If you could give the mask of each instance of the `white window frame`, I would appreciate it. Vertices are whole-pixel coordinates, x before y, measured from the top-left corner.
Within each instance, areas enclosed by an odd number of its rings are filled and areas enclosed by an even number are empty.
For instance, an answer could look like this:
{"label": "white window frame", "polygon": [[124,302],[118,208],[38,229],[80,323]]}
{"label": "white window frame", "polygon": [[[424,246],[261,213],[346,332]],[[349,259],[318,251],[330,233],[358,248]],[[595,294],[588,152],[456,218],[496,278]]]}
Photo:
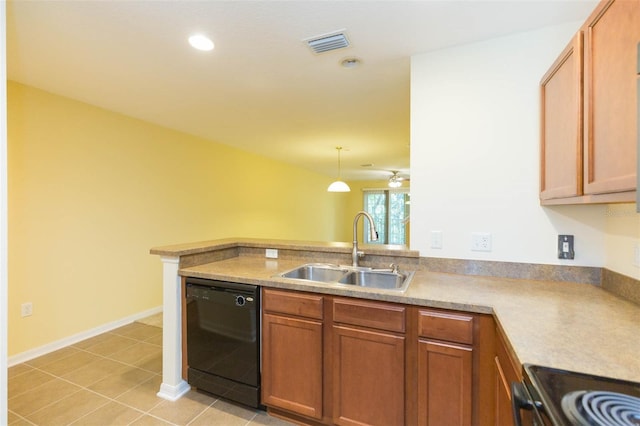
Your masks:
{"label": "white window frame", "polygon": [[[375,219],[377,214],[368,210],[368,195],[377,193],[385,195],[385,225],[384,229],[377,229],[378,233],[381,238],[377,241],[371,241],[368,226],[364,226],[364,241],[368,244],[389,244],[389,232],[391,220],[390,215],[390,206],[391,194],[396,193],[406,194],[407,202],[410,196],[410,189],[407,187],[403,187],[399,188],[363,188],[363,209],[374,216]],[[407,243],[406,226],[409,220],[410,207],[408,201],[405,206],[405,216],[403,220],[405,231],[402,244],[406,245]],[[375,228],[379,228],[378,223]]]}

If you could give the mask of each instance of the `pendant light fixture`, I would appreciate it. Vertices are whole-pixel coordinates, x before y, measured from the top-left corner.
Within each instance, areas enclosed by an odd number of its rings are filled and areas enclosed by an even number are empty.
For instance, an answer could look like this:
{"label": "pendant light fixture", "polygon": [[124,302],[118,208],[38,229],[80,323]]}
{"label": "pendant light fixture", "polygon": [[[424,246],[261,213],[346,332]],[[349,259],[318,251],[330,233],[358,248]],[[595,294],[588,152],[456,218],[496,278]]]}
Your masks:
{"label": "pendant light fixture", "polygon": [[341,170],[340,153],[343,148],[339,146],[335,148],[338,152],[338,179],[334,182],[330,184],[327,190],[329,192],[350,192],[350,187],[346,183],[341,180]]}

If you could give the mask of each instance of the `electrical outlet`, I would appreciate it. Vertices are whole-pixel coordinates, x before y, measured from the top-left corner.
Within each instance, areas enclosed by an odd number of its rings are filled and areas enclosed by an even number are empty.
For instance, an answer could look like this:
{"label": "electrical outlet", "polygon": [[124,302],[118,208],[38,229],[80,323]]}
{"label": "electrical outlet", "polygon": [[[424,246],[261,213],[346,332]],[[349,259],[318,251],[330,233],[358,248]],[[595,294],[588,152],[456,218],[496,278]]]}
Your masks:
{"label": "electrical outlet", "polygon": [[490,252],[492,249],[492,238],[490,233],[472,232],[472,238],[471,251],[483,251]]}
{"label": "electrical outlet", "polygon": [[431,231],[431,248],[434,249],[442,249],[443,245],[443,232],[441,231]]}
{"label": "electrical outlet", "polygon": [[31,316],[33,312],[33,309],[32,302],[28,302],[21,305],[21,316],[24,317]]}
{"label": "electrical outlet", "polygon": [[633,262],[634,266],[639,267],[640,269],[640,243],[636,243],[634,247],[634,258]]}
{"label": "electrical outlet", "polygon": [[575,255],[574,246],[574,235],[558,235],[558,245],[557,249],[558,253],[558,259],[574,259]]}
{"label": "electrical outlet", "polygon": [[266,249],[265,253],[265,257],[268,258],[278,258],[278,250],[276,249]]}

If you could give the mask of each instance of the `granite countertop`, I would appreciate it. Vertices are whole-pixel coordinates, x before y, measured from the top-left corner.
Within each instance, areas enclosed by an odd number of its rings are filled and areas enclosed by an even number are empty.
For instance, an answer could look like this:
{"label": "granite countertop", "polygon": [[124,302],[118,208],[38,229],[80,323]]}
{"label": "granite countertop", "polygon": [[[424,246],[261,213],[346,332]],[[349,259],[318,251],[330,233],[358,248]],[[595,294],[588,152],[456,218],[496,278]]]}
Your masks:
{"label": "granite countertop", "polygon": [[[269,249],[291,249],[299,251],[312,250],[316,252],[337,253],[351,253],[353,247],[352,243],[342,242],[322,242],[314,241],[282,240],[247,238],[229,238],[170,245],[151,248],[150,253],[156,255],[175,257],[201,253],[228,248],[243,247],[247,247]],[[399,256],[416,258],[419,257],[419,252],[415,250],[411,250],[401,245],[365,245],[368,254],[376,255],[374,254],[382,255],[392,253]]]}
{"label": "granite countertop", "polygon": [[640,382],[640,340],[638,336],[640,325],[640,307],[592,285],[437,273],[423,270],[418,270],[405,293],[388,290],[367,289],[344,285],[331,285],[278,278],[273,276],[304,263],[300,260],[270,259],[253,256],[239,256],[228,259],[180,269],[180,275],[249,283],[263,286],[354,297],[488,314],[492,314],[504,332],[516,356],[521,363],[529,363]]}

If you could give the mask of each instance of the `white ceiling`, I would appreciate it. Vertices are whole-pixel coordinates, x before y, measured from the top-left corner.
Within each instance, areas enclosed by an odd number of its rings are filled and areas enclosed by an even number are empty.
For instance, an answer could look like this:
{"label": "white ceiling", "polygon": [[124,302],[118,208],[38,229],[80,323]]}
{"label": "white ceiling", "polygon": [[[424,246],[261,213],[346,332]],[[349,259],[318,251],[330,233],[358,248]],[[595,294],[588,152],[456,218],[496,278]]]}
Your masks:
{"label": "white ceiling", "polygon": [[[158,124],[289,163],[335,177],[338,145],[343,146],[342,161],[344,179],[377,179],[389,176],[389,169],[409,173],[409,107],[410,55],[570,21],[584,21],[597,1],[472,1],[316,1],[312,0],[264,1],[32,1],[7,1],[7,70],[9,79]],[[352,46],[315,56],[302,40],[344,28]],[[198,52],[187,44],[187,37],[196,31],[209,35],[217,46],[212,52]],[[362,59],[362,65],[354,69],[343,69],[338,62],[351,55]]]}

